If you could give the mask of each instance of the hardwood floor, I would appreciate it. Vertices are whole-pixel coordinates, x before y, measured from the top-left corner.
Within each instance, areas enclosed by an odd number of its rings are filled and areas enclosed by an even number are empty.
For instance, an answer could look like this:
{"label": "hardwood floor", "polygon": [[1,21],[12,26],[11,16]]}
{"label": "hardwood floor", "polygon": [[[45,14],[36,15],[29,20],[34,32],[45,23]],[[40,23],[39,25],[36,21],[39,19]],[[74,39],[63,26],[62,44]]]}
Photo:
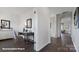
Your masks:
{"label": "hardwood floor", "polygon": [[[33,48],[34,48],[33,44],[29,42],[29,43],[26,41],[25,41],[22,39],[17,40],[13,39],[9,39],[7,40],[1,40],[0,43],[0,52],[35,52]],[[66,34],[64,40],[64,44],[62,44],[62,39],[58,38],[57,39],[53,38],[51,38],[51,44],[49,44],[41,50],[38,52],[75,52],[75,49],[71,39],[71,37]],[[18,50],[4,50],[4,48],[18,48]],[[19,48],[23,48],[23,50],[19,50]]]}
{"label": "hardwood floor", "polygon": [[51,44],[47,45],[46,47],[39,51],[42,52],[75,52],[76,51],[72,42],[71,37],[67,34],[64,35],[64,40],[63,38],[64,42],[64,45],[62,39],[60,38],[55,39],[57,38],[51,38]]}
{"label": "hardwood floor", "polygon": [[[25,41],[22,39],[17,40],[13,39],[7,39],[9,40],[4,40],[0,41],[0,52],[33,52],[34,51],[33,46],[33,44],[29,42]],[[11,48],[8,50],[4,49],[6,48]],[[11,50],[10,51],[10,49],[11,49]],[[12,50],[13,49],[15,50]]]}

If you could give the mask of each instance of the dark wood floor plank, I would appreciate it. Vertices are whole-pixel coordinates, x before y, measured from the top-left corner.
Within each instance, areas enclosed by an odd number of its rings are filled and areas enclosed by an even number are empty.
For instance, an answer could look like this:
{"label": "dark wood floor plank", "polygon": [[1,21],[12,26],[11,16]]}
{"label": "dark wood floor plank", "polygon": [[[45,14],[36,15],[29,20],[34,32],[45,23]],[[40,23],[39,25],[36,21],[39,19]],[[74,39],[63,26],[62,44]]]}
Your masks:
{"label": "dark wood floor plank", "polygon": [[[10,39],[8,40],[1,40],[0,43],[0,52],[35,52],[34,49],[34,48],[33,44],[22,39],[14,40],[16,39]],[[65,40],[64,38],[65,42],[65,45],[63,47],[61,38],[56,38],[58,39],[54,38],[51,38],[51,43],[49,44],[41,50],[38,52],[75,52],[75,49],[70,36],[65,36]],[[9,51],[5,50],[2,50],[2,48],[24,48],[24,50],[7,50]]]}

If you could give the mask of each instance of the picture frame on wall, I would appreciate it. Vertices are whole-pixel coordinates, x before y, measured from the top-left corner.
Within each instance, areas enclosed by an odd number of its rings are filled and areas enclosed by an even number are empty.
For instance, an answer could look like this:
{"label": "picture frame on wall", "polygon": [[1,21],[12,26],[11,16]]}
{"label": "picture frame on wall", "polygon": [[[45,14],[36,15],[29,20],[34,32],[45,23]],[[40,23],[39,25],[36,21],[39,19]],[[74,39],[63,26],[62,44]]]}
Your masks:
{"label": "picture frame on wall", "polygon": [[5,20],[1,19],[1,29],[10,29],[10,20]]}
{"label": "picture frame on wall", "polygon": [[74,25],[75,27],[79,28],[79,7],[77,7],[74,14]]}
{"label": "picture frame on wall", "polygon": [[30,18],[26,20],[26,25],[27,23],[26,28],[32,28],[32,18]]}
{"label": "picture frame on wall", "polygon": [[74,14],[74,26],[77,26],[77,7]]}
{"label": "picture frame on wall", "polygon": [[77,17],[78,27],[79,29],[79,7],[77,7],[78,11],[77,15],[78,13]]}

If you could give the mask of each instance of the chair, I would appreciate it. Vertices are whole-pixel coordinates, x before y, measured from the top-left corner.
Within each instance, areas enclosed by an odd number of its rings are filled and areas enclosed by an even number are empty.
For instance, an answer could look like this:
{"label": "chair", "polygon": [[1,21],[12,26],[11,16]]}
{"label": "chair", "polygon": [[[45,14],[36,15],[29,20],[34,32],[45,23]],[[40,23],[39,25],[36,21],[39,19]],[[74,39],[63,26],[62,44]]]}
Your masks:
{"label": "chair", "polygon": [[14,32],[14,36],[16,40],[23,39],[25,38],[24,35],[18,35],[18,34],[15,30]]}

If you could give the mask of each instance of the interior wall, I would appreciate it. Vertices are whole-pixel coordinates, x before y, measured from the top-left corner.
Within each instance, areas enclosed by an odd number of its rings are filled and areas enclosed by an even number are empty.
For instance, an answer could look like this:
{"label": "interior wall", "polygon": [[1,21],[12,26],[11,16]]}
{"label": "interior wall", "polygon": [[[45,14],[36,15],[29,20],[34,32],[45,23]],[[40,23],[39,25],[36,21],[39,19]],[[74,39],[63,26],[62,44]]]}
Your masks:
{"label": "interior wall", "polygon": [[60,37],[61,31],[61,14],[57,14],[55,15],[50,18],[51,20],[51,37],[56,38]]}
{"label": "interior wall", "polygon": [[19,17],[18,15],[13,15],[8,13],[4,14],[6,13],[0,13],[0,27],[1,25],[1,19],[6,20],[10,20],[10,24],[11,28],[14,28],[12,29],[17,30],[17,29],[18,25],[17,27],[18,23],[17,24]]}
{"label": "interior wall", "polygon": [[38,35],[37,33],[38,37],[37,35],[38,38],[36,40],[36,51],[38,51],[45,47],[46,45],[50,43],[50,24],[49,13],[49,9],[44,7],[43,8],[39,7],[41,8],[37,8],[38,16],[38,31],[37,29]]}
{"label": "interior wall", "polygon": [[77,52],[79,52],[79,28],[76,28],[76,26],[74,26],[74,13],[76,8],[74,8],[74,10],[72,14],[73,18],[72,16],[72,40],[74,45]]}
{"label": "interior wall", "polygon": [[60,38],[61,34],[61,16],[62,18],[61,14],[57,14],[56,17],[57,21],[57,25],[56,28],[57,26],[56,32],[58,33],[56,33],[58,38]]}
{"label": "interior wall", "polygon": [[50,27],[51,33],[51,37],[57,38],[55,37],[57,37],[56,34],[56,23],[57,25],[56,20],[56,15],[54,15],[50,17],[51,29]]}
{"label": "interior wall", "polygon": [[24,26],[25,28],[25,23],[27,19],[32,18],[32,28],[30,30],[34,31],[34,19],[33,15],[33,11],[34,10],[30,11],[27,13],[25,13],[21,14],[19,18],[20,18],[18,22],[19,23],[18,28],[19,26],[18,31],[21,31],[22,33]]}
{"label": "interior wall", "polygon": [[2,7],[4,8],[0,7],[0,27],[1,25],[1,19],[8,20],[10,20],[10,25],[12,29],[13,27],[13,30],[17,31],[15,32],[22,31],[23,31],[23,29],[25,25],[26,19],[31,18],[32,18],[32,29],[30,29],[34,32],[35,32],[34,29],[35,31],[34,26],[35,28],[35,24],[34,21],[35,23],[34,19],[33,8],[22,8],[16,7],[18,8],[12,7],[14,8],[9,7],[11,8],[6,7]]}

